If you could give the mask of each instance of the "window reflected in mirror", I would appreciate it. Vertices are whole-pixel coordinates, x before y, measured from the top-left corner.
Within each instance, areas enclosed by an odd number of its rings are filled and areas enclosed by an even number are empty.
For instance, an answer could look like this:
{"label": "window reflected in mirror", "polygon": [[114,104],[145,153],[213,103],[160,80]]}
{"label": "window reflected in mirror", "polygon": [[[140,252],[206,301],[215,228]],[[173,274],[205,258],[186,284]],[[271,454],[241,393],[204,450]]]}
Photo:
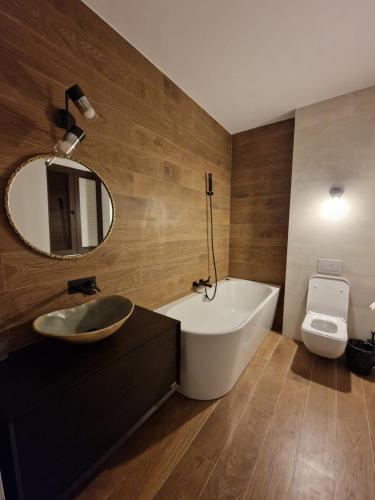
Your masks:
{"label": "window reflected in mirror", "polygon": [[114,214],[113,202],[107,187],[95,172],[79,162],[59,156],[51,165],[46,164],[47,157],[34,157],[20,167],[11,178],[8,184],[6,196],[6,207],[8,216],[13,227],[24,242],[30,245],[40,252],[54,257],[63,258],[76,257],[90,252],[102,243],[110,232],[113,224]]}

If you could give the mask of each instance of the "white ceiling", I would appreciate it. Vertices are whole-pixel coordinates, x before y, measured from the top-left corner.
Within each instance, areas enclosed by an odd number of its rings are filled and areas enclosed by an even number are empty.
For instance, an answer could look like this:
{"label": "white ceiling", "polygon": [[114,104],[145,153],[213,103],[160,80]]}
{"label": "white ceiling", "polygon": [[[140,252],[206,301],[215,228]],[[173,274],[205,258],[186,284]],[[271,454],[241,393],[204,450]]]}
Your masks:
{"label": "white ceiling", "polygon": [[230,132],[234,133],[291,116],[296,108],[375,84],[375,0],[83,0],[91,8],[121,34]]}

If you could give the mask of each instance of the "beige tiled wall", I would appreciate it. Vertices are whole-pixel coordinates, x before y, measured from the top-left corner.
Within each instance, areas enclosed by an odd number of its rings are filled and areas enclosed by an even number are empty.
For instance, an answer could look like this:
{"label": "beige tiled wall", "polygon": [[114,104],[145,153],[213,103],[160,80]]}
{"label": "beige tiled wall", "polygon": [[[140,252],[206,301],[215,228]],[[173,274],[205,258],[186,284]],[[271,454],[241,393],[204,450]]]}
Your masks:
{"label": "beige tiled wall", "polygon": [[[368,305],[375,300],[375,87],[371,87],[297,110],[296,115],[291,195],[283,334],[300,339],[300,327],[305,314],[307,289],[310,276],[317,272],[317,261],[319,257],[343,260],[343,274],[351,284],[348,326],[350,337],[368,337],[371,329],[375,330],[375,314],[370,312]],[[342,183],[345,187],[344,198],[349,207],[348,215],[341,220],[325,221],[321,214],[321,207],[329,198],[329,189],[333,183]]]}

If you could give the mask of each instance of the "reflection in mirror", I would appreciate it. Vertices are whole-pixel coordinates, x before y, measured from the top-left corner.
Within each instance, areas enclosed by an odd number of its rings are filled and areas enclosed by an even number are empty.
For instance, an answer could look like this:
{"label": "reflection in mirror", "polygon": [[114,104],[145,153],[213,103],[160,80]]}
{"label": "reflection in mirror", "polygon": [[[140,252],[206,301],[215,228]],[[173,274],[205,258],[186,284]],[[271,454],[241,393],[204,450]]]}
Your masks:
{"label": "reflection in mirror", "polygon": [[10,222],[23,241],[42,253],[59,258],[71,258],[86,254],[101,244],[109,234],[112,228],[114,216],[114,209],[111,196],[105,184],[95,172],[79,162],[63,157],[57,157],[52,164],[46,164],[49,156],[39,156],[30,159],[18,168],[12,176],[8,184],[6,194],[6,209]]}

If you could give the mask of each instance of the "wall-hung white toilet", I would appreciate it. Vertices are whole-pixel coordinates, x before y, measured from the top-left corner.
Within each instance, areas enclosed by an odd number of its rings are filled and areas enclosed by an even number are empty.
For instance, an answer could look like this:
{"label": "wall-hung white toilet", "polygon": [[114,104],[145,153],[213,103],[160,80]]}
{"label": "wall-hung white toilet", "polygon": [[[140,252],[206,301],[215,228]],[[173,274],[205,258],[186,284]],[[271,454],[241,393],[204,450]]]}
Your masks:
{"label": "wall-hung white toilet", "polygon": [[302,338],[305,345],[311,352],[329,358],[337,358],[343,354],[345,350],[348,338],[347,327],[347,320],[349,297],[349,283],[343,278],[334,276],[318,275],[314,275],[310,280],[309,285],[307,301],[306,315],[302,325]]}

